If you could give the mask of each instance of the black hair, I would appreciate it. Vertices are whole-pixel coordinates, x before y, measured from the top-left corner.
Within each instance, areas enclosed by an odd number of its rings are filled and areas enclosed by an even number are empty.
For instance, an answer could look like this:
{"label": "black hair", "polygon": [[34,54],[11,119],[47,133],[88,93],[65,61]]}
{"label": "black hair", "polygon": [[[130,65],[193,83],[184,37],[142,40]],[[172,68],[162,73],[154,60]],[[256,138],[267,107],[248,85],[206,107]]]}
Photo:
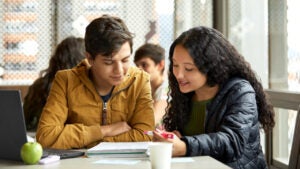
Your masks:
{"label": "black hair", "polygon": [[118,52],[121,47],[125,42],[129,42],[131,50],[131,54],[132,52],[133,38],[134,36],[128,29],[126,25],[123,21],[123,20],[117,17],[108,15],[102,15],[102,16],[98,18],[93,20],[86,28],[85,39],[85,43],[86,51],[90,54],[93,59],[99,54],[103,56],[112,57],[113,53]]}
{"label": "black hair", "polygon": [[243,78],[250,82],[255,91],[260,123],[265,131],[273,128],[275,124],[274,117],[274,109],[267,98],[262,85],[255,73],[251,68],[249,63],[245,61],[244,57],[241,56],[233,45],[219,32],[213,28],[203,27],[196,27],[182,33],[171,45],[169,53],[169,60],[170,62],[168,78],[169,78],[170,93],[171,100],[168,104],[168,109],[163,121],[167,130],[171,131],[180,128],[182,128],[187,119],[190,108],[191,97],[194,93],[193,92],[187,93],[181,93],[176,79],[173,73],[173,53],[176,46],[181,45],[188,51],[199,71],[206,75],[207,79],[207,85],[212,87],[216,85],[223,86],[230,78],[235,77]]}
{"label": "black hair", "polygon": [[23,106],[26,123],[27,130],[35,130],[37,126],[42,110],[45,104],[54,78],[57,71],[64,69],[69,69],[75,66],[81,62],[85,57],[85,52],[84,39],[79,37],[69,36],[60,42],[57,46],[49,61],[48,68],[40,72],[40,77],[34,81],[34,83],[30,86],[27,94],[24,99],[24,104]]}

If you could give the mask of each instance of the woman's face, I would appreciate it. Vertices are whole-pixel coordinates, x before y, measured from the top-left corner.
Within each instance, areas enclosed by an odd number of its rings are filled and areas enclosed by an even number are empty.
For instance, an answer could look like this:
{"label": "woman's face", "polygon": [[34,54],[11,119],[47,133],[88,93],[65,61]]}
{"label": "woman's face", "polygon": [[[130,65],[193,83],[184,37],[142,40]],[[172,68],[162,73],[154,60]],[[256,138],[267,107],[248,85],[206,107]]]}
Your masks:
{"label": "woman's face", "polygon": [[194,63],[193,59],[192,58],[186,49],[181,45],[177,45],[174,50],[173,56],[172,61],[173,59],[173,66],[173,73],[176,78],[179,85],[180,90],[182,93],[186,93],[194,91],[201,90],[204,88],[208,87],[206,84],[207,79],[206,75],[200,72]]}

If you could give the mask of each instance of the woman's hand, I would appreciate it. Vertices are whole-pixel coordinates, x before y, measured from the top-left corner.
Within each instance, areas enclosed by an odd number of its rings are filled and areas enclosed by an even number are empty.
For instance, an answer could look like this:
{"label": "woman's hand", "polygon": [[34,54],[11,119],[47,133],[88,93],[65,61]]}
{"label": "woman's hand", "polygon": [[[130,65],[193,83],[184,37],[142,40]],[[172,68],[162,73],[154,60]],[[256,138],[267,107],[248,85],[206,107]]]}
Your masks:
{"label": "woman's hand", "polygon": [[[169,142],[173,143],[172,157],[173,156],[185,156],[186,152],[186,143],[179,139],[182,137],[179,131],[168,132],[157,129],[154,131],[153,132],[153,141],[158,142]],[[167,134],[173,134],[173,138],[166,138],[163,136]]]}

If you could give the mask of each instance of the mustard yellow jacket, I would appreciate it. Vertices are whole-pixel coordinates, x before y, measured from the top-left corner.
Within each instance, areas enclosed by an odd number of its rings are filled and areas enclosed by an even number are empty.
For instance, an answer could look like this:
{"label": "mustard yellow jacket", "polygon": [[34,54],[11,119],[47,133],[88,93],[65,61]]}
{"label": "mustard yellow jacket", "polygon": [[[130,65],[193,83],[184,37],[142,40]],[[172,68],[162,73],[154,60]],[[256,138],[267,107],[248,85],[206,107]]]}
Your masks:
{"label": "mustard yellow jacket", "polygon": [[100,129],[102,116],[103,102],[101,98],[98,94],[92,82],[88,77],[88,70],[90,67],[85,60],[73,69],[58,71],[52,85],[47,102],[42,113],[37,130],[36,137],[37,141],[45,147],[65,149],[78,148],[88,148],[93,146],[102,141],[116,142],[127,141],[150,141],[151,137],[142,133],[143,131],[154,130],[154,122],[153,101],[151,95],[150,83],[149,75],[135,67],[129,68],[127,75],[123,83],[114,87],[111,97],[107,102],[107,113],[106,118],[107,124],[118,122],[125,121],[133,128],[129,131],[113,137],[103,137]]}

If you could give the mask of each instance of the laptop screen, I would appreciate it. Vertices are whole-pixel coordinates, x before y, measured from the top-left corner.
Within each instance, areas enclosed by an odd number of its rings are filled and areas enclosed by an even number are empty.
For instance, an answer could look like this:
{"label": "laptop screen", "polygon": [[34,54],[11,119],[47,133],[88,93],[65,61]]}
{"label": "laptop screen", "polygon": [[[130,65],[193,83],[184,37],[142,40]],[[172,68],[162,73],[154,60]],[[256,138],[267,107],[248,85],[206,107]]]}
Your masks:
{"label": "laptop screen", "polygon": [[21,94],[19,90],[0,90],[0,138],[1,136],[0,143],[0,159],[14,160],[21,161],[20,151],[23,144],[27,141],[26,130],[23,111],[21,99]]}
{"label": "laptop screen", "polygon": [[[0,90],[0,159],[4,159],[18,161],[22,161],[20,154],[20,151],[23,144],[27,142],[27,135],[24,116],[23,111],[20,91],[16,90]],[[59,155],[61,159],[68,158],[78,157],[84,155],[84,152],[75,150],[48,149],[43,149],[43,157],[47,157],[49,155]]]}

